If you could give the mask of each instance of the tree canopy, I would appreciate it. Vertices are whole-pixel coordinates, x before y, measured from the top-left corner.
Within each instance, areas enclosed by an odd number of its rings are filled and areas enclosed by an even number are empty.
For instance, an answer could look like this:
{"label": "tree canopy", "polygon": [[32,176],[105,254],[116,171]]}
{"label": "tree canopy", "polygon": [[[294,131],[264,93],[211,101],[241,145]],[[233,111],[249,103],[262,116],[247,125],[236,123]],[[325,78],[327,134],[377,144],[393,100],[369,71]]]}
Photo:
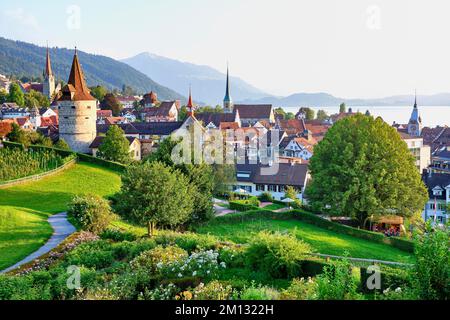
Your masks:
{"label": "tree canopy", "polygon": [[325,120],[330,116],[325,112],[327,111],[321,110],[320,109],[317,113],[317,120],[321,120],[321,121]]}
{"label": "tree canopy", "polygon": [[119,126],[113,125],[108,130],[104,139],[99,147],[98,151],[97,156],[106,160],[118,162],[128,164],[131,160],[129,140],[125,136],[123,130]]}
{"label": "tree canopy", "polygon": [[113,115],[115,116],[119,116],[123,108],[121,104],[115,95],[111,93],[107,93],[102,101],[99,107],[103,110],[112,110]]}
{"label": "tree canopy", "polygon": [[341,216],[347,216],[357,219],[362,226],[368,216],[375,215],[382,215],[393,214],[405,217],[410,217],[423,208],[427,200],[427,191],[422,181],[414,159],[407,146],[395,129],[379,118],[357,114],[337,122],[327,133],[324,139],[315,147],[314,154],[310,162],[312,180],[307,189],[307,195],[309,203],[315,210]]}
{"label": "tree canopy", "polygon": [[339,109],[339,113],[346,113],[347,111],[346,105],[345,103],[341,103]]}
{"label": "tree canopy", "polygon": [[299,109],[299,113],[302,113],[304,116],[306,121],[307,120],[314,120],[315,116],[315,111],[312,109],[308,107],[302,107]]}
{"label": "tree canopy", "polygon": [[19,106],[25,106],[25,99],[24,94],[21,89],[19,85],[16,83],[12,83],[10,86],[9,90],[8,101],[14,103],[15,103]]}
{"label": "tree canopy", "polygon": [[121,215],[126,217],[140,224],[144,224],[148,226],[150,236],[153,235],[153,230],[155,226],[168,226],[173,227],[185,223],[191,216],[193,209],[193,202],[191,186],[187,177],[178,170],[175,170],[159,162],[155,161],[129,167],[122,177],[122,185],[121,190],[117,197],[117,209]]}

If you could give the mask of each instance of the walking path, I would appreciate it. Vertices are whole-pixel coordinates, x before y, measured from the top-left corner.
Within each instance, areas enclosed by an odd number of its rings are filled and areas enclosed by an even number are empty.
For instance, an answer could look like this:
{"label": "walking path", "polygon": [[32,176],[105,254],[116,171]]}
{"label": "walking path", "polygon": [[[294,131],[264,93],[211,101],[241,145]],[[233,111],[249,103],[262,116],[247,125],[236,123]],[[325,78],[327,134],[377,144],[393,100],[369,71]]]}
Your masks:
{"label": "walking path", "polygon": [[48,221],[52,227],[54,231],[52,236],[45,245],[40,248],[36,251],[14,265],[0,272],[0,274],[6,273],[11,271],[40,257],[55,248],[61,243],[69,236],[75,232],[76,228],[68,221],[67,217],[67,213],[63,212],[49,217]]}

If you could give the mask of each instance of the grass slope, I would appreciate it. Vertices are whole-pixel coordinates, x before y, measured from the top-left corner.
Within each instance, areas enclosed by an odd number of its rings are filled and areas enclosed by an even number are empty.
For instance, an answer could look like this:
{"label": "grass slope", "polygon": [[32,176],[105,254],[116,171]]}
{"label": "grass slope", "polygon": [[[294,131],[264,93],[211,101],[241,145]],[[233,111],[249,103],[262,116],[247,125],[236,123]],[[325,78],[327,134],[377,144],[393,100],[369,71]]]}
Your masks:
{"label": "grass slope", "polygon": [[297,220],[275,220],[264,218],[252,221],[236,222],[220,222],[220,218],[215,221],[207,225],[197,229],[197,233],[209,233],[217,236],[223,240],[230,240],[239,243],[245,243],[249,241],[254,234],[263,230],[278,231],[282,232],[289,231],[296,235],[296,237],[310,244],[315,252],[324,254],[337,255],[342,255],[347,251],[351,257],[360,258],[374,259],[410,263],[414,261],[412,255],[408,253],[384,244],[380,244],[337,233]]}
{"label": "grass slope", "polygon": [[57,175],[46,178],[39,181],[0,190],[0,270],[5,268],[24,258],[45,243],[52,234],[52,229],[46,219],[52,214],[58,213],[66,210],[67,203],[77,194],[93,193],[102,196],[109,196],[120,189],[120,176],[113,171],[91,164],[81,163]]}

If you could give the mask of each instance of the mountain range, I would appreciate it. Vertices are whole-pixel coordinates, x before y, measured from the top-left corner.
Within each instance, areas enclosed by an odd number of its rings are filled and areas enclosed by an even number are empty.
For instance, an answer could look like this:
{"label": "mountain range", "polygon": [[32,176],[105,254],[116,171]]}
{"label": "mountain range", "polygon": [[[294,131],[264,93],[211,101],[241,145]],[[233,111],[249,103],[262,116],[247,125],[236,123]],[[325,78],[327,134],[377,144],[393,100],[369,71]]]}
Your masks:
{"label": "mountain range", "polygon": [[[168,100],[179,99],[185,102],[187,93],[191,84],[195,102],[201,105],[207,104],[213,106],[220,104],[224,96],[226,75],[210,67],[171,59],[149,53],[145,53],[120,61],[105,56],[90,54],[78,50],[88,86],[102,85],[110,89],[121,89],[123,85],[130,86],[140,94],[152,91],[157,92],[159,100]],[[325,92],[313,93],[297,93],[284,97],[275,96],[264,92],[236,77],[231,77],[231,94],[235,103],[259,104],[272,104],[277,107],[296,107],[305,106],[316,107],[337,106],[343,102],[350,106],[411,106],[414,102],[414,95],[400,95],[370,99],[351,99],[334,96]],[[41,77],[45,62],[46,48],[24,42],[10,40],[0,37],[0,74],[13,75],[19,78],[23,76],[30,77]],[[50,49],[53,70],[59,80],[67,81],[73,57],[73,50],[55,47]],[[450,93],[418,96],[418,103],[422,106],[450,106]]]}
{"label": "mountain range", "polygon": [[[123,85],[130,86],[139,93],[146,93],[152,91],[157,92],[160,100],[166,100],[177,99],[186,100],[184,96],[173,90],[159,84],[144,74],[138,71],[126,64],[108,57],[78,51],[79,56],[87,82],[89,86],[102,85],[110,89],[117,89],[121,90]],[[30,77],[42,77],[43,70],[45,65],[46,52],[46,48],[23,42],[10,40],[0,37],[0,74],[13,75],[19,78],[23,76]],[[73,59],[74,50],[55,48],[50,48],[50,52],[53,72],[59,80],[67,81]]]}
{"label": "mountain range", "polygon": [[[133,57],[122,60],[125,63],[147,75],[162,85],[169,87],[178,92],[183,93],[187,93],[191,84],[192,87],[194,100],[198,103],[200,101],[213,106],[220,104],[225,94],[226,74],[208,66],[189,63],[167,58],[150,53],[142,53]],[[234,101],[240,101],[250,99],[258,99],[270,96],[270,94],[264,92],[236,77],[229,77],[232,84],[232,93]]]}

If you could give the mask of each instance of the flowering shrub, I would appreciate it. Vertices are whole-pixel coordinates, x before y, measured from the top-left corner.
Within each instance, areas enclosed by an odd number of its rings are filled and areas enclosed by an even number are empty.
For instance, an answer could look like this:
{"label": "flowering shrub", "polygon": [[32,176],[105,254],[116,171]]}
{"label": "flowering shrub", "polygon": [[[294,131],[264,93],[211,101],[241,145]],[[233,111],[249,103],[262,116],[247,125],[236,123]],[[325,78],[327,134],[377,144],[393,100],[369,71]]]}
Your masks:
{"label": "flowering shrub", "polygon": [[151,290],[146,289],[144,292],[139,295],[139,300],[175,300],[178,292],[181,290],[173,284],[169,283],[168,285],[161,285],[155,289]]}
{"label": "flowering shrub", "polygon": [[175,246],[171,246],[167,247],[158,246],[158,247],[142,253],[140,255],[130,262],[130,265],[133,270],[143,270],[149,273],[153,273],[164,266],[174,263],[175,264],[179,262],[184,260],[188,255],[186,251],[180,248]]}
{"label": "flowering shrub", "polygon": [[256,286],[254,282],[250,287],[246,288],[245,288],[240,292],[239,297],[242,300],[278,300],[280,295],[278,291],[275,289],[268,287],[260,285]]}
{"label": "flowering shrub", "polygon": [[157,264],[157,268],[163,277],[169,278],[198,277],[202,278],[213,277],[217,274],[218,270],[226,268],[226,263],[224,262],[218,263],[218,257],[219,255],[216,251],[211,250],[207,251],[203,251],[191,254],[188,258],[168,263],[161,262]]}
{"label": "flowering shrub", "polygon": [[181,248],[189,252],[192,252],[196,250],[207,250],[214,249],[218,241],[214,236],[208,235],[203,235],[192,233],[180,233],[172,231],[159,231],[155,239],[158,244],[167,246],[168,245],[176,245]]}
{"label": "flowering shrub", "polygon": [[275,278],[294,277],[300,273],[300,268],[301,262],[307,254],[311,252],[310,246],[302,241],[298,240],[295,236],[289,234],[271,233],[264,231],[256,235],[251,241],[246,254],[248,264],[254,269],[263,271]]}
{"label": "flowering shrub", "polygon": [[194,300],[226,300],[230,299],[233,290],[231,286],[227,286],[218,281],[212,281],[206,285],[202,283],[193,290],[193,296]]}
{"label": "flowering shrub", "polygon": [[306,279],[302,278],[300,279],[293,279],[292,283],[288,288],[282,291],[281,296],[281,300],[315,300],[317,297],[317,285],[315,281],[311,278]]}
{"label": "flowering shrub", "polygon": [[416,300],[418,299],[416,294],[412,290],[408,288],[404,289],[397,287],[397,288],[393,290],[390,288],[386,288],[388,289],[384,290],[382,295],[376,295],[376,298],[380,300]]}
{"label": "flowering shrub", "polygon": [[219,261],[224,263],[228,266],[232,268],[240,268],[244,267],[245,261],[245,251],[243,247],[231,246],[224,246],[226,247],[222,247],[219,251]]}

